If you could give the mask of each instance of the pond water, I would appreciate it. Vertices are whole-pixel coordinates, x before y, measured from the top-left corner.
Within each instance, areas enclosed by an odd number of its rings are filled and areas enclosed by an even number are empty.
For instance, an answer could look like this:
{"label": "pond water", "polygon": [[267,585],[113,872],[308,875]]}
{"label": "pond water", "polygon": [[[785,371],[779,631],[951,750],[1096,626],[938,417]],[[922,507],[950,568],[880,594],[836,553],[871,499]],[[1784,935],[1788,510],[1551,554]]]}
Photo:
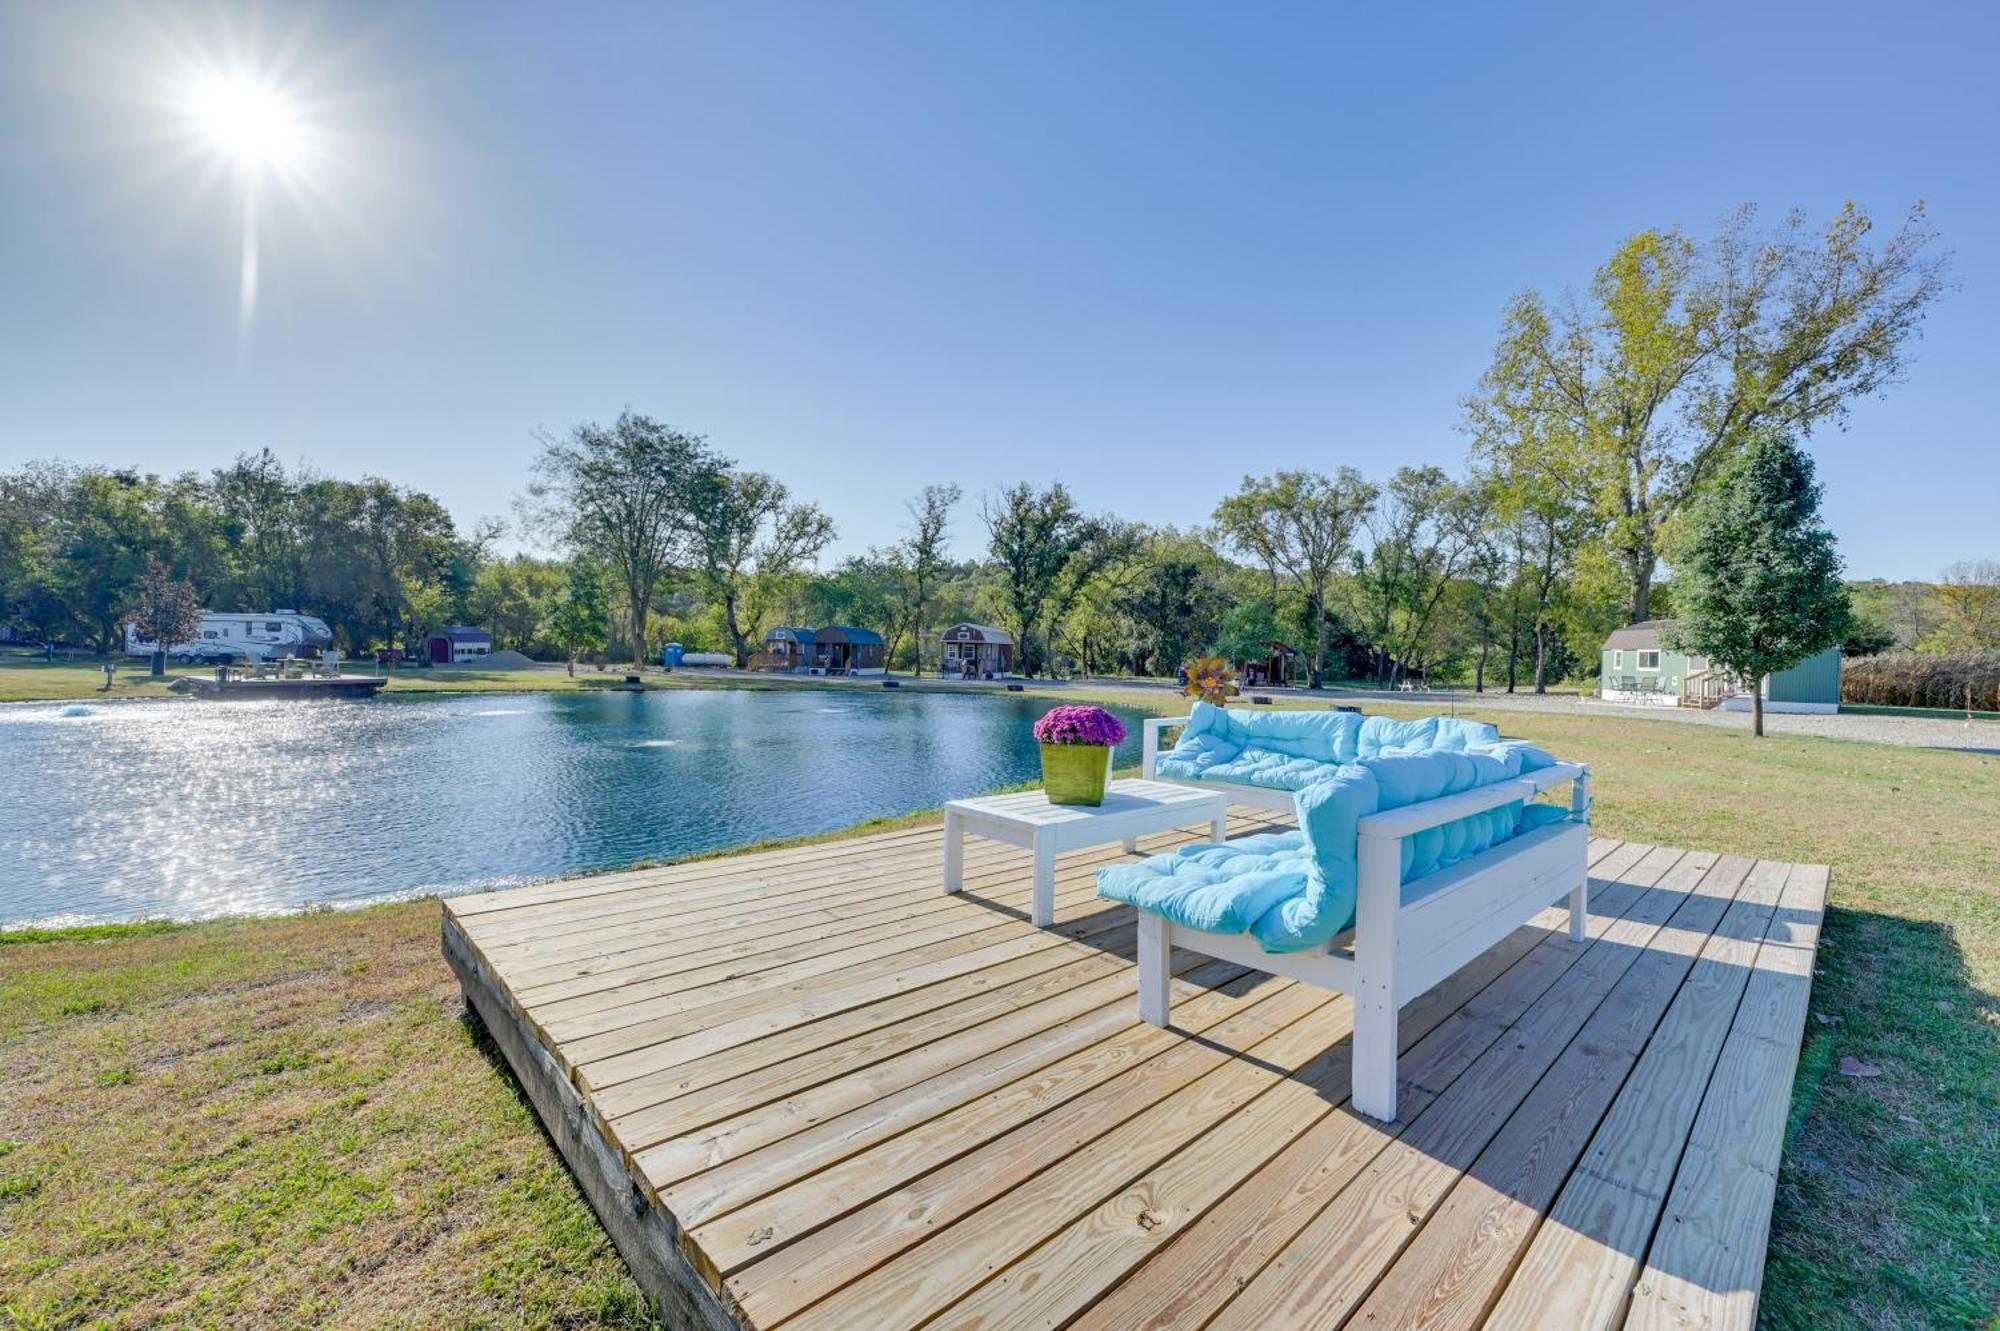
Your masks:
{"label": "pond water", "polygon": [[[769,839],[823,832],[1038,778],[1040,757],[1029,727],[1052,703],[1020,697],[818,690],[771,692],[678,690],[339,701],[139,701],[98,704],[0,705],[0,924],[61,924],[263,913],[496,887]],[[1137,763],[1139,714],[1121,711],[1131,731],[1118,761]]]}

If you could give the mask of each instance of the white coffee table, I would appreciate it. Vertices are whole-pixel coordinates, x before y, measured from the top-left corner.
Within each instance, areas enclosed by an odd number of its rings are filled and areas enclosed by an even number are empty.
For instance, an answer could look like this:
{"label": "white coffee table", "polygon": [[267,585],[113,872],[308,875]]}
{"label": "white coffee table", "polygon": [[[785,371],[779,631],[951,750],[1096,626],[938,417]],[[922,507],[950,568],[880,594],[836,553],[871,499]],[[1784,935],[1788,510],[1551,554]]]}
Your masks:
{"label": "white coffee table", "polygon": [[963,888],[963,844],[968,832],[1031,850],[1034,860],[1032,921],[1039,927],[1053,923],[1055,858],[1059,852],[1122,841],[1127,851],[1135,851],[1137,837],[1208,822],[1215,841],[1226,839],[1228,800],[1225,794],[1140,778],[1111,781],[1100,806],[1054,805],[1041,790],[952,801],[945,806],[945,892],[954,894]]}

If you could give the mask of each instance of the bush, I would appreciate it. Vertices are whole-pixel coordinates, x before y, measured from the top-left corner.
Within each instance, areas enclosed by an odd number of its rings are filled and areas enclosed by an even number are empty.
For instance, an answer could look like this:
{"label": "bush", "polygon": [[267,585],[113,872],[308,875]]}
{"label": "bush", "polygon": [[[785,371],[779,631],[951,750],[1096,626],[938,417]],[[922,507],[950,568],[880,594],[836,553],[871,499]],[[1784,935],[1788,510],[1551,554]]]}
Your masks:
{"label": "bush", "polygon": [[2000,710],[2000,652],[1968,652],[1954,653],[1892,652],[1847,660],[1843,669],[1842,700],[1854,704],[1962,709],[1969,705],[1975,710]]}

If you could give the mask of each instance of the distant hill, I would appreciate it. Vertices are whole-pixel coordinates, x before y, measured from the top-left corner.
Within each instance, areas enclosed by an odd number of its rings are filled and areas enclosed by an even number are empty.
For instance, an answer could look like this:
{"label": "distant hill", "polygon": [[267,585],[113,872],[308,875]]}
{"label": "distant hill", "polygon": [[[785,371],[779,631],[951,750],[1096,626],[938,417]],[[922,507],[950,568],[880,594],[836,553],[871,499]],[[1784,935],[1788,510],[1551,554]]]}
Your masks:
{"label": "distant hill", "polygon": [[1913,649],[1941,625],[1944,615],[1938,599],[1936,584],[1919,581],[1891,582],[1883,578],[1847,582],[1853,609],[1863,628],[1877,630],[1874,650]]}

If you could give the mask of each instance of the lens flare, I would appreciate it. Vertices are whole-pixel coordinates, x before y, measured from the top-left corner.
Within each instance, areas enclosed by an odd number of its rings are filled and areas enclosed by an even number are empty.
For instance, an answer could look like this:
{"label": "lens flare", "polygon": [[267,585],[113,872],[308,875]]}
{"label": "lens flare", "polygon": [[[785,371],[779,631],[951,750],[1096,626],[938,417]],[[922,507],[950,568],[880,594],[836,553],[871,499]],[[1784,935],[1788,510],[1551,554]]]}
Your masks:
{"label": "lens flare", "polygon": [[240,77],[213,75],[204,77],[189,91],[188,106],[195,132],[209,148],[244,169],[286,169],[297,166],[304,135],[298,109],[280,90]]}

